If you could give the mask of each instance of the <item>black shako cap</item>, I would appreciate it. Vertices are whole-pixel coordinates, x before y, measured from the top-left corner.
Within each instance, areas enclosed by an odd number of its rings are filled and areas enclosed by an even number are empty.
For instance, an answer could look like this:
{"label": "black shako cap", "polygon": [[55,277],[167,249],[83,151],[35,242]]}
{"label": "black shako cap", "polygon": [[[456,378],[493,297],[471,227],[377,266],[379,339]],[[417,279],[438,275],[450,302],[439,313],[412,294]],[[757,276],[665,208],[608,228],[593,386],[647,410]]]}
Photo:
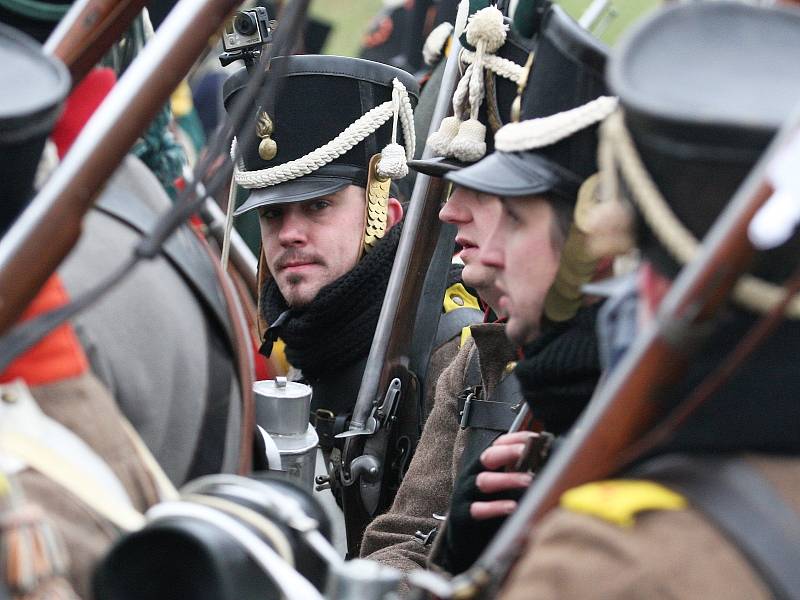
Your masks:
{"label": "black shako cap", "polygon": [[[546,117],[581,106],[607,93],[604,78],[607,47],[583,28],[555,4],[544,17],[532,68],[523,94],[520,121]],[[497,151],[471,166],[445,176],[453,183],[489,194],[507,197],[553,194],[574,204],[580,184],[597,170],[598,125],[592,125],[552,145],[531,151],[513,153]]]}
{"label": "black shako cap", "polygon": [[[735,3],[685,4],[661,10],[633,28],[621,41],[608,66],[608,82],[624,110],[625,121],[647,171],[677,218],[701,241],[800,99],[800,11],[793,8],[758,8]],[[782,281],[795,267],[800,248],[796,240],[780,248],[759,254],[751,272],[774,281]],[[641,251],[664,275],[675,276],[680,267],[640,218],[638,230]]]}
{"label": "black shako cap", "polygon": [[[488,122],[487,109],[487,103],[496,103],[497,112],[503,125],[511,120],[511,106],[517,95],[518,84],[506,78],[498,76],[492,72],[486,71],[493,78],[495,93],[493,98],[488,88],[478,114],[478,120],[487,127],[486,140],[487,154],[494,152],[494,133]],[[460,169],[470,165],[453,157],[433,157],[428,159],[422,159],[409,161],[409,167],[419,172],[436,177],[441,177],[446,173]],[[508,32],[505,42],[497,52],[497,56],[510,60],[519,65],[525,65],[529,55],[535,45],[534,41],[523,38],[512,30]]]}
{"label": "black shako cap", "polygon": [[60,113],[61,105],[70,88],[70,77],[63,64],[45,55],[37,42],[16,29],[0,24],[0,157],[0,236],[4,233],[28,203],[32,194],[34,179],[44,145]]}
{"label": "black shako cap", "polygon": [[[302,157],[332,140],[369,110],[392,99],[393,79],[397,78],[406,88],[414,106],[418,99],[419,87],[413,76],[397,68],[363,59],[325,55],[298,55],[273,58],[271,68],[282,74],[279,83],[279,93],[271,99],[273,105],[264,107],[274,126],[273,139],[277,145],[277,155],[271,160],[263,160],[258,153],[259,138],[253,135],[251,143],[241,149],[246,170],[251,171],[274,167]],[[350,184],[366,186],[369,160],[391,142],[392,118],[352,149],[328,164],[305,176],[272,186],[251,190],[248,198],[236,211],[236,215],[269,204],[298,202],[336,192]],[[230,111],[237,95],[246,85],[249,77],[244,68],[228,78],[223,87],[223,98],[226,110]],[[260,110],[252,110],[242,129],[236,133],[242,141],[244,130],[254,131]],[[398,122],[398,143],[405,144],[402,128]]]}

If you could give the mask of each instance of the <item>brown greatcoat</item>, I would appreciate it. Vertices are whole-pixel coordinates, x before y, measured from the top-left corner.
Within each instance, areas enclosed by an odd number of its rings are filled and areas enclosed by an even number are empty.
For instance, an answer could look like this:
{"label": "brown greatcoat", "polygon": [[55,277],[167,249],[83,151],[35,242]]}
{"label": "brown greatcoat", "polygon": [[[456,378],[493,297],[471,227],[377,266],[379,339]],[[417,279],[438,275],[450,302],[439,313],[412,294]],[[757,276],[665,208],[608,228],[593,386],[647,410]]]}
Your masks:
{"label": "brown greatcoat", "polygon": [[[158,501],[157,485],[142,461],[122,424],[124,418],[111,395],[95,376],[87,374],[31,388],[31,392],[40,408],[47,416],[65,426],[85,442],[111,469],[125,489],[135,509],[142,512]],[[28,501],[41,507],[64,544],[69,560],[67,579],[80,597],[86,599],[91,598],[90,583],[95,565],[121,533],[115,526],[94,512],[68,491],[34,470],[26,468],[18,478]]]}
{"label": "brown greatcoat", "polygon": [[[653,511],[638,514],[633,527],[622,527],[588,514],[580,514],[561,508],[556,510],[543,521],[509,578],[499,598],[503,600],[580,599],[664,599],[701,600],[723,598],[727,600],[766,600],[772,596],[767,587],[736,547],[702,515],[694,509]],[[749,458],[759,472],[794,510],[800,513],[800,459],[757,456]]]}
{"label": "brown greatcoat", "polygon": [[432,515],[445,515],[448,510],[454,483],[459,471],[465,436],[459,425],[457,397],[466,386],[465,379],[468,365],[474,353],[478,353],[482,380],[487,394],[491,393],[501,377],[508,362],[515,358],[513,346],[508,342],[502,324],[480,324],[471,326],[472,337],[463,345],[453,361],[442,373],[436,384],[433,407],[424,428],[418,447],[392,506],[387,513],[377,517],[367,528],[361,547],[361,556],[406,571],[426,567],[431,547],[422,543],[415,535],[418,530],[424,534],[443,524]]}

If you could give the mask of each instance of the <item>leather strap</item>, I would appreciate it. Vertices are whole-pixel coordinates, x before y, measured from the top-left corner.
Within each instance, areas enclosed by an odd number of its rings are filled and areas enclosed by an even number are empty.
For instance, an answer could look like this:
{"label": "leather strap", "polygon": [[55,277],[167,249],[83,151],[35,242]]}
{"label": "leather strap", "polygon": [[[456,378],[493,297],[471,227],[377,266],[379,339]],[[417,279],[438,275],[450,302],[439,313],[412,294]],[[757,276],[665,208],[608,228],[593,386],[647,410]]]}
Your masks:
{"label": "leather strap", "polygon": [[476,397],[481,398],[483,393],[482,386],[482,377],[480,367],[478,352],[476,348],[471,355],[468,360],[465,372],[464,381],[465,388],[459,394],[457,398],[458,419],[460,423],[463,416],[466,403],[471,397]]}
{"label": "leather strap", "polygon": [[312,413],[310,420],[318,435],[319,439],[319,446],[324,449],[329,450],[335,447],[343,448],[343,440],[337,439],[335,436],[347,430],[351,413],[344,413],[337,415],[326,409],[319,409]]}
{"label": "leather strap", "polygon": [[478,397],[468,398],[465,403],[461,420],[461,427],[487,429],[500,432],[507,432],[519,412],[519,408],[524,401],[519,383],[516,377],[509,375],[502,379],[489,400],[485,400]]}
{"label": "leather strap", "polygon": [[200,239],[201,245],[208,254],[222,292],[224,296],[225,304],[230,321],[231,329],[231,342],[237,361],[241,400],[241,427],[239,461],[237,472],[241,475],[248,475],[252,473],[253,459],[253,440],[258,431],[256,426],[255,405],[253,390],[253,385],[255,378],[251,342],[242,308],[236,297],[236,291],[230,278],[224,273],[218,260],[205,240]]}
{"label": "leather strap", "polygon": [[483,451],[490,446],[499,435],[508,431],[524,401],[517,378],[512,375],[507,375],[497,386],[488,400],[484,400],[476,395],[465,404],[462,416],[462,422],[467,430],[465,444],[461,460],[461,465],[471,465]]}
{"label": "leather strap", "polygon": [[[163,253],[197,294],[208,308],[228,336],[232,335],[230,323],[223,296],[215,285],[216,279],[213,268],[208,262],[207,256],[194,245],[193,234],[185,227],[181,227],[166,242],[163,247]],[[125,224],[143,235],[152,230],[159,216],[134,195],[123,193],[125,188],[121,188],[113,194],[102,194],[98,199],[95,208]]]}
{"label": "leather strap", "polygon": [[464,307],[449,311],[440,315],[438,326],[433,347],[437,348],[454,337],[461,334],[462,328],[472,325],[483,322],[484,315],[481,311],[473,308]]}
{"label": "leather strap", "polygon": [[635,476],[653,479],[681,493],[738,547],[771,590],[774,597],[779,600],[800,599],[800,516],[786,504],[771,484],[741,457],[722,457],[667,455],[650,461],[635,471]]}
{"label": "leather strap", "polygon": [[207,351],[209,379],[201,425],[188,474],[187,481],[192,480],[204,475],[222,472],[224,461],[224,451],[227,432],[228,417],[230,410],[231,386],[235,373],[235,366],[230,360],[230,354],[222,339],[209,334]]}

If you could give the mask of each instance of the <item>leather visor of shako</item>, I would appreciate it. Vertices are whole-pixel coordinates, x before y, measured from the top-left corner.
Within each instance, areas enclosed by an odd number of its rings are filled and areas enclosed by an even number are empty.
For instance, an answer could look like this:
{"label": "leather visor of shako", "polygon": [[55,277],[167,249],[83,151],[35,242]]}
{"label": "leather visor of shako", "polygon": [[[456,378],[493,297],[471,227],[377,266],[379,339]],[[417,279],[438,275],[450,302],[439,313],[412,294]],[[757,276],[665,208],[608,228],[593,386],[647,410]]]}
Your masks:
{"label": "leather visor of shako", "polygon": [[[454,115],[445,119],[438,130],[430,136],[428,142],[436,155],[432,158],[409,161],[409,166],[416,171],[439,178],[446,173],[468,166],[494,150],[494,134],[501,127],[512,120],[512,106],[526,78],[527,62],[535,42],[523,38],[510,28],[500,11],[495,6],[488,6],[469,17],[465,33],[460,37],[463,47],[459,61],[464,72],[453,98]],[[502,41],[502,46],[491,52],[492,44],[487,45],[486,38]],[[478,124],[470,122],[472,113],[476,114]],[[484,45],[478,58],[478,43]]]}
{"label": "leather visor of shako", "polygon": [[46,140],[51,131],[60,112],[61,105],[70,88],[70,77],[63,64],[45,55],[38,43],[24,34],[0,23],[0,123],[0,186],[2,201],[0,208],[0,236],[4,233],[28,203],[32,194],[35,175]]}
{"label": "leather visor of shako", "polygon": [[[699,244],[800,99],[800,11],[794,8],[757,8],[735,3],[684,5],[663,10],[628,32],[608,66],[609,84],[618,95],[622,110],[604,124],[603,145],[608,147],[611,165],[603,165],[603,176],[611,175],[609,184],[635,208],[638,244],[645,256],[665,275],[672,277],[696,254]],[[749,275],[742,279],[735,295],[738,305],[763,313],[765,298],[783,295],[772,283],[782,283],[796,267],[800,246],[795,235],[793,240],[773,250],[758,253]],[[788,312],[800,319],[800,302],[796,297]]]}
{"label": "leather visor of shako", "polygon": [[[275,57],[271,68],[283,73],[273,105],[258,108],[245,125],[257,134],[252,143],[241,149],[241,158],[234,173],[238,185],[249,190],[249,198],[236,210],[236,215],[272,204],[304,201],[336,192],[351,184],[365,187],[367,224],[364,245],[365,252],[385,233],[391,180],[407,175],[407,161],[414,153],[413,109],[418,98],[418,85],[411,75],[397,68],[361,59],[321,55]],[[226,109],[230,110],[239,91],[247,84],[247,73],[243,68],[226,81],[223,92]],[[245,139],[241,130],[237,138]]]}
{"label": "leather visor of shako", "polygon": [[575,204],[582,183],[597,171],[598,124],[616,109],[616,99],[607,95],[603,76],[608,49],[557,6],[553,6],[544,18],[530,73],[523,92],[520,121],[505,125],[495,136],[496,151],[476,164],[445,176],[453,183],[488,194],[506,197],[551,195]]}

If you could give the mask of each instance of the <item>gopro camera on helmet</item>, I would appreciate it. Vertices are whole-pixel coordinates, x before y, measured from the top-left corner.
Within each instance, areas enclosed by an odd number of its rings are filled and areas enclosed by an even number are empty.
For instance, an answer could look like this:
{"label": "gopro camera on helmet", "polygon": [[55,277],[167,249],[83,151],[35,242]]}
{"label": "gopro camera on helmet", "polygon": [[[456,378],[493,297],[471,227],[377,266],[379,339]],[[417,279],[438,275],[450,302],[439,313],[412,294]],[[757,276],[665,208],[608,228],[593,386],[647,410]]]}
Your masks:
{"label": "gopro camera on helmet", "polygon": [[222,38],[224,52],[220,56],[220,61],[224,67],[236,60],[243,59],[247,66],[253,63],[262,46],[272,41],[272,31],[267,10],[264,6],[238,11],[225,25]]}

